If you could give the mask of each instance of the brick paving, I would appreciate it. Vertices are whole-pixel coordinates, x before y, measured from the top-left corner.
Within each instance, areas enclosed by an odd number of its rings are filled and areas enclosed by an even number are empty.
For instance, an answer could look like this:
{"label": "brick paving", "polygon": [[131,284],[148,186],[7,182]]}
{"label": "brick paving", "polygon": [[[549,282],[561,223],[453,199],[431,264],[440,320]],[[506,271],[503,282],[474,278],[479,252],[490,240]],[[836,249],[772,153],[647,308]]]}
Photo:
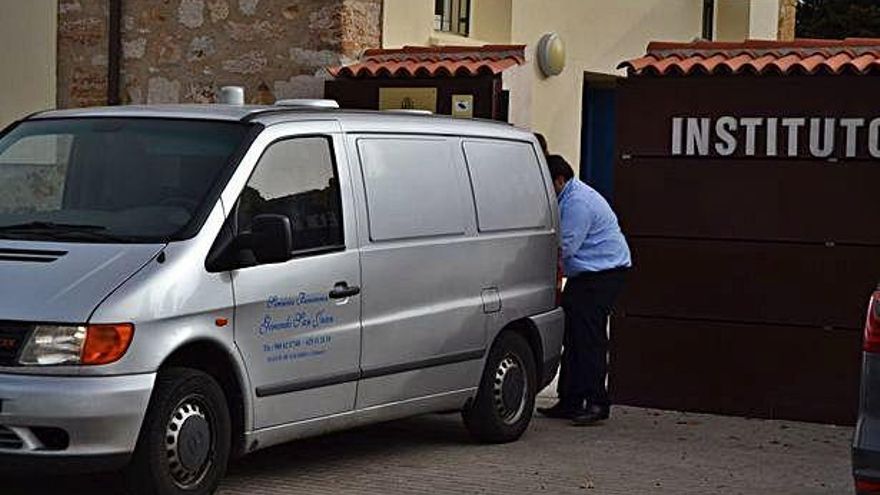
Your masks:
{"label": "brick paving", "polygon": [[[530,429],[519,443],[483,446],[470,441],[457,414],[429,415],[296,442],[259,452],[233,464],[219,495],[258,494],[496,494],[660,494],[693,495],[718,494],[835,495],[851,493],[849,450],[852,428],[781,421],[768,421],[621,407],[614,407],[611,420],[600,427],[574,428],[561,421],[535,417]],[[115,479],[107,476],[94,477],[13,479],[2,491],[3,495],[36,494],[47,495],[108,494],[120,493]],[[543,396],[539,402],[547,403],[551,400]]]}

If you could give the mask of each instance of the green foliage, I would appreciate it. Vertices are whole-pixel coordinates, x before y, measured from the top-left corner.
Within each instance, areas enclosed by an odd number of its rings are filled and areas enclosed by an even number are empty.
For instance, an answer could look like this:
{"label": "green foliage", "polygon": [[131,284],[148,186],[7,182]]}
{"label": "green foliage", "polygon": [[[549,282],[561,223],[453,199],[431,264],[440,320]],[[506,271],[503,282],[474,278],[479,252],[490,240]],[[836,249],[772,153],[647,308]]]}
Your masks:
{"label": "green foliage", "polygon": [[796,36],[800,38],[823,38],[840,39],[850,37],[873,38],[880,38],[880,0],[799,0],[796,22]]}

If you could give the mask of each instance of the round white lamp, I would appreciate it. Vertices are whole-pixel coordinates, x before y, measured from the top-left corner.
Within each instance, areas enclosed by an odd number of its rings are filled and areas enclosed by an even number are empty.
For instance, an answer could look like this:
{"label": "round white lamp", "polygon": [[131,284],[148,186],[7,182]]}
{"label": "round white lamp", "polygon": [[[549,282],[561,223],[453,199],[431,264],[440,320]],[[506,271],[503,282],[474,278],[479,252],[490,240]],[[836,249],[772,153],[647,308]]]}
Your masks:
{"label": "round white lamp", "polygon": [[547,33],[539,41],[537,48],[537,58],[540,70],[546,78],[558,75],[564,70],[566,63],[566,52],[564,43],[557,33]]}

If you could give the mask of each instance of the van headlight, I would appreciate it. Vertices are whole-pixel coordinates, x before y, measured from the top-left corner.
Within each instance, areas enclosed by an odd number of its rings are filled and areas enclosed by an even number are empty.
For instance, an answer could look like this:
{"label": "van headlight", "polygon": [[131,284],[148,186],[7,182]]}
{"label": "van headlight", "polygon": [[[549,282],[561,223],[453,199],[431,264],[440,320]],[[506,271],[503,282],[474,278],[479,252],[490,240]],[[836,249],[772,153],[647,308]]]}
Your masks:
{"label": "van headlight", "polygon": [[107,364],[117,361],[126,353],[133,336],[134,326],[129,324],[67,326],[55,325],[37,325],[21,353],[18,364],[36,366],[69,365],[94,365]]}

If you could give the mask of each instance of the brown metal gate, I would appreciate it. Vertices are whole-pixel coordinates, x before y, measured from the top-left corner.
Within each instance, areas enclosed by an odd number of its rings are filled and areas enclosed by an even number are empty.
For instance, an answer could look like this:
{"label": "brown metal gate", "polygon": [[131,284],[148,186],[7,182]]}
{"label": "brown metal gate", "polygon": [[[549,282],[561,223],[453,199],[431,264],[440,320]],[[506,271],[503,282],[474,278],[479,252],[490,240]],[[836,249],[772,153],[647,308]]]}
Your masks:
{"label": "brown metal gate", "polygon": [[[632,76],[620,83],[618,98],[618,157],[614,202],[633,249],[635,269],[612,325],[612,391],[615,403],[754,416],[848,423],[853,422],[857,405],[861,334],[867,297],[880,279],[880,161],[870,155],[869,123],[880,115],[880,79],[873,73],[776,71],[768,73],[699,70],[662,75],[655,71],[638,71],[630,66]],[[817,158],[810,149],[809,130],[811,118],[834,119],[834,151],[828,158]],[[762,119],[762,126],[753,127],[752,149],[748,148],[747,126],[737,126],[737,148],[729,157],[727,143],[714,132],[723,116],[739,119]],[[773,137],[767,129],[785,118],[805,118],[794,156],[789,156],[789,128],[779,126]],[[864,119],[864,126],[855,129],[856,156],[849,156],[844,118]],[[702,119],[709,119],[710,145],[705,155],[701,151]],[[681,136],[672,130],[680,124]]]}

